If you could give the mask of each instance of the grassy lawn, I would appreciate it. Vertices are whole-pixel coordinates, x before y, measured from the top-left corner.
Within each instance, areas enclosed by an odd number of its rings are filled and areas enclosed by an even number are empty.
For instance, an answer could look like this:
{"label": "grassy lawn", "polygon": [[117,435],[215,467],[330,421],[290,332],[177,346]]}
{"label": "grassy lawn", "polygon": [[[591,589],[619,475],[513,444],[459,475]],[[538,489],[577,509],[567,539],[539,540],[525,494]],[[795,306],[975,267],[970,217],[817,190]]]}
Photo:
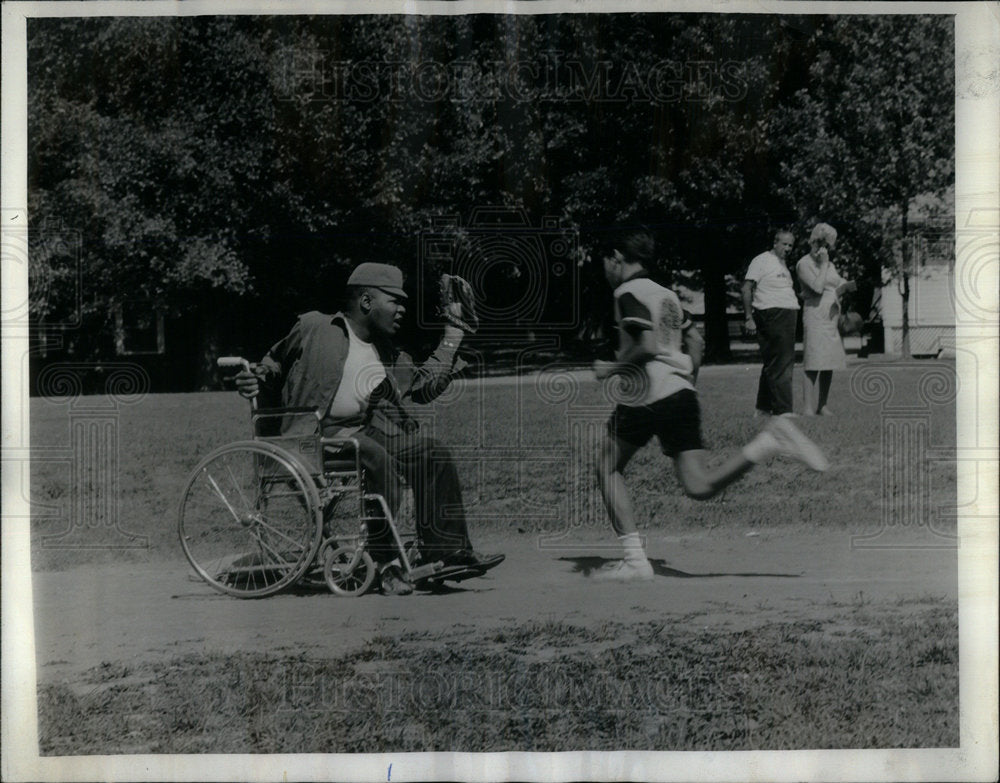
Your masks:
{"label": "grassy lawn", "polygon": [[[739,749],[953,747],[958,744],[958,638],[955,600],[936,598],[911,606],[891,602],[826,605],[835,615],[825,621],[764,622],[748,630],[710,629],[695,617],[663,615],[587,627],[551,619],[504,627],[487,618],[474,631],[414,632],[372,638],[351,654],[325,657],[265,651],[226,655],[194,651],[166,659],[104,663],[71,682],[47,682],[39,688],[39,733],[44,754],[418,751],[422,750]],[[73,503],[94,496],[93,475],[72,476],[71,446],[80,433],[64,401],[32,399],[33,566],[40,570],[112,561],[182,560],[176,537],[176,507],[187,473],[214,447],[246,436],[248,406],[233,393],[154,395],[111,412],[117,451],[117,502],[71,526]],[[589,449],[612,408],[597,383],[551,378],[517,384],[458,385],[425,413],[424,427],[454,449],[473,526],[499,535],[590,528],[612,534],[590,478]],[[667,459],[652,444],[638,454],[627,474],[641,526],[671,532],[832,528],[860,534],[879,530],[882,508],[908,491],[899,482],[896,415],[851,394],[851,370],[836,375],[831,401],[840,416],[798,420],[829,455],[832,469],[822,476],[784,459],[753,472],[716,499],[698,503],[682,496]],[[719,461],[745,443],[763,423],[751,417],[757,368],[708,367],[700,380],[704,439]],[[903,428],[930,447],[955,443],[954,404],[934,405],[912,414],[928,372],[952,372],[951,364],[899,365],[887,374],[892,406],[911,408]],[[956,488],[952,465],[918,461],[932,509],[954,503]]]}
{"label": "grassy lawn", "polygon": [[194,654],[162,664],[106,665],[92,670],[75,691],[66,685],[45,685],[38,695],[43,754],[306,752],[650,750],[715,750],[948,747],[958,745],[958,673],[956,607],[944,606],[914,614],[856,609],[841,618],[858,629],[830,635],[819,622],[778,623],[745,632],[700,632],[696,622],[668,626],[662,622],[608,625],[594,631],[559,622],[529,623],[517,629],[460,638],[419,633],[374,638],[359,652],[333,659],[247,653],[236,656]]}
{"label": "grassy lawn", "polygon": [[[56,570],[85,562],[181,558],[175,535],[177,504],[188,473],[210,450],[248,434],[248,407],[234,392],[148,396],[137,403],[81,415],[60,400],[32,399],[31,408],[33,522],[33,567]],[[596,382],[558,379],[513,385],[456,385],[435,405],[420,408],[424,429],[455,450],[470,519],[477,530],[557,531],[577,527],[609,527],[591,476],[590,457],[595,432],[601,430],[612,406]],[[710,502],[691,501],[681,493],[668,461],[653,442],[637,454],[626,473],[640,526],[676,530],[823,525],[862,533],[879,528],[882,506],[904,490],[892,482],[892,460],[909,459],[889,447],[883,457],[883,432],[893,417],[876,404],[864,404],[851,392],[851,370],[835,374],[831,402],[839,416],[798,420],[801,428],[823,446],[833,466],[826,474],[815,474],[796,463],[780,460],[754,472]],[[758,369],[754,366],[707,367],[699,383],[705,443],[719,461],[736,450],[762,426],[751,417]],[[92,450],[82,460],[74,456],[74,437],[83,444],[86,422],[112,422],[118,498],[105,476],[86,472],[74,479],[72,466],[101,464]],[[889,372],[893,406],[921,406],[920,386],[930,373],[953,373],[953,364],[903,364]],[[927,462],[917,465],[934,508],[955,500],[954,464]],[[926,407],[926,425],[928,446],[954,444],[954,403]],[[103,398],[83,398],[88,407],[104,404]]]}

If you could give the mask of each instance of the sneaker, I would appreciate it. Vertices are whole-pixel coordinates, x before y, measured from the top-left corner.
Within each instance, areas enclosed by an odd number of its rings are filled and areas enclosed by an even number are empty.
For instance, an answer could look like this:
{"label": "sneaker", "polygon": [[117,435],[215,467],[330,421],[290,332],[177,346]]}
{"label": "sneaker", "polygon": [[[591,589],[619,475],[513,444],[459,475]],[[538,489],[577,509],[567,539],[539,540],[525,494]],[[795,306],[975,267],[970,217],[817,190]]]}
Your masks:
{"label": "sneaker", "polygon": [[821,409],[820,409],[816,415],[823,416],[835,416],[834,412],[829,408],[829,407],[825,406]]}
{"label": "sneaker", "polygon": [[824,471],[828,469],[830,463],[817,446],[789,421],[781,417],[775,417],[767,426],[766,430],[777,442],[777,454],[794,458],[804,463],[813,470]]}
{"label": "sneaker", "polygon": [[778,415],[779,418],[787,418],[785,419],[799,418],[799,414],[790,411]]}
{"label": "sneaker", "polygon": [[753,418],[767,418],[771,416],[771,412],[761,409],[755,409],[753,416]]}
{"label": "sneaker", "polygon": [[395,566],[390,566],[381,571],[381,594],[389,596],[399,596],[408,595],[413,592],[413,587],[403,576],[399,567]]}
{"label": "sneaker", "polygon": [[623,560],[607,564],[591,577],[598,581],[613,581],[618,582],[641,581],[648,581],[653,579],[654,573],[650,563],[646,559],[638,561]]}

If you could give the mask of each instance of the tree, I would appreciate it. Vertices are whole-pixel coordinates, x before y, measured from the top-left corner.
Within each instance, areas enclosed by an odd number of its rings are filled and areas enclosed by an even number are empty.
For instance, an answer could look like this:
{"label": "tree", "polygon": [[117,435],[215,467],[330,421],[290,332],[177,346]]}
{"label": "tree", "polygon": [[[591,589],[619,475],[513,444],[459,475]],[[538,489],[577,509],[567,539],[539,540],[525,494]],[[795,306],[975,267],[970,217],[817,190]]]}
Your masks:
{"label": "tree", "polygon": [[909,356],[908,302],[910,290],[912,231],[909,216],[917,198],[925,194],[943,197],[954,184],[954,23],[952,17],[928,16],[868,16],[861,20],[847,16],[825,19],[808,42],[815,55],[809,69],[809,84],[794,95],[788,113],[775,119],[773,139],[777,157],[782,158],[781,191],[794,206],[804,227],[821,220],[835,223],[844,239],[838,242],[839,255],[852,272],[881,284],[883,268],[899,283],[903,301],[903,354]]}
{"label": "tree", "polygon": [[79,231],[83,237],[84,333],[96,336],[89,351],[95,354],[110,333],[114,308],[127,300],[145,300],[171,314],[201,313],[206,320],[202,353],[214,352],[216,334],[231,298],[252,291],[252,274],[243,252],[251,201],[241,194],[254,192],[268,173],[266,148],[271,124],[265,108],[252,100],[263,71],[258,48],[235,21],[222,20],[209,35],[204,20],[140,19],[32,20],[29,38],[29,205],[36,226],[53,220]]}
{"label": "tree", "polygon": [[[239,331],[254,333],[248,350],[257,351],[297,312],[334,307],[349,268],[360,260],[391,260],[413,275],[418,271],[420,232],[442,214],[467,218],[473,207],[501,205],[523,210],[532,225],[551,215],[580,230],[586,252],[613,226],[651,225],[663,250],[658,272],[668,277],[694,268],[706,291],[706,333],[712,357],[728,355],[728,284],[778,227],[826,218],[843,229],[840,254],[870,277],[893,265],[892,247],[910,231],[901,205],[948,182],[952,155],[950,86],[937,77],[942,56],[951,56],[949,21],[928,17],[790,17],[650,14],[117,18],[29,20],[29,195],[33,226],[49,221],[77,229],[84,238],[85,335],[108,334],[110,313],[125,298],[142,298],[198,328],[203,383],[210,382],[212,356]],[[55,272],[56,245],[41,244],[33,256],[36,311],[56,321],[69,283]],[[593,265],[583,267],[584,313],[607,313],[607,292]],[[587,337],[599,332],[600,317],[575,330]],[[880,36],[906,39],[907,47],[883,47]],[[95,336],[90,352],[106,350]],[[555,306],[569,307],[567,290]]]}

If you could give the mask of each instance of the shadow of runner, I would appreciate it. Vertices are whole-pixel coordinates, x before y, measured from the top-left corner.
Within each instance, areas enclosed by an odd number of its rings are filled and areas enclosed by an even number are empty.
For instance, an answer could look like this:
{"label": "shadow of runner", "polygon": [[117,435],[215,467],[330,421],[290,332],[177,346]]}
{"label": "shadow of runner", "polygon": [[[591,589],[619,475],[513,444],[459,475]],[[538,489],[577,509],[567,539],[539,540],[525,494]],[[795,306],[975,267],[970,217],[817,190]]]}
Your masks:
{"label": "shadow of runner", "polygon": [[[690,573],[669,567],[663,559],[650,558],[649,560],[655,574],[660,576],[680,578],[754,577],[771,578],[799,578],[803,573],[737,572],[724,572]],[[559,560],[573,564],[573,573],[580,573],[587,578],[609,563],[617,562],[621,558],[607,558],[599,556],[560,557]]]}

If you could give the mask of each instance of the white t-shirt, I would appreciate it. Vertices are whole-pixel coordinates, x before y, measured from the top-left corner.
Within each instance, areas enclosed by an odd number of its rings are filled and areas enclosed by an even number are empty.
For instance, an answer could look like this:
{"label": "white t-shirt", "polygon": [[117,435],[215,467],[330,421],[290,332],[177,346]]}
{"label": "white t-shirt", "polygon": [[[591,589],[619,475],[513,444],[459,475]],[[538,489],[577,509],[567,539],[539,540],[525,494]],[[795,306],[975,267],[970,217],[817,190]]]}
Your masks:
{"label": "white t-shirt", "polygon": [[799,310],[800,306],[795,294],[791,274],[786,265],[771,251],[767,251],[755,257],[748,267],[745,278],[756,283],[753,294],[752,307],[760,310],[775,308]]}
{"label": "white t-shirt", "polygon": [[619,359],[640,339],[643,331],[652,330],[655,339],[657,354],[643,366],[646,384],[646,394],[634,404],[647,405],[681,390],[694,388],[689,378],[693,370],[692,358],[683,352],[683,330],[690,325],[679,300],[674,292],[658,284],[648,277],[644,276],[630,279],[619,286],[614,292],[616,321],[619,329],[619,347],[617,355]]}
{"label": "white t-shirt", "polygon": [[372,343],[362,341],[354,332],[345,320],[349,337],[349,347],[344,366],[342,379],[328,411],[328,417],[347,426],[360,424],[367,409],[368,400],[372,392],[387,376],[386,371]]}

